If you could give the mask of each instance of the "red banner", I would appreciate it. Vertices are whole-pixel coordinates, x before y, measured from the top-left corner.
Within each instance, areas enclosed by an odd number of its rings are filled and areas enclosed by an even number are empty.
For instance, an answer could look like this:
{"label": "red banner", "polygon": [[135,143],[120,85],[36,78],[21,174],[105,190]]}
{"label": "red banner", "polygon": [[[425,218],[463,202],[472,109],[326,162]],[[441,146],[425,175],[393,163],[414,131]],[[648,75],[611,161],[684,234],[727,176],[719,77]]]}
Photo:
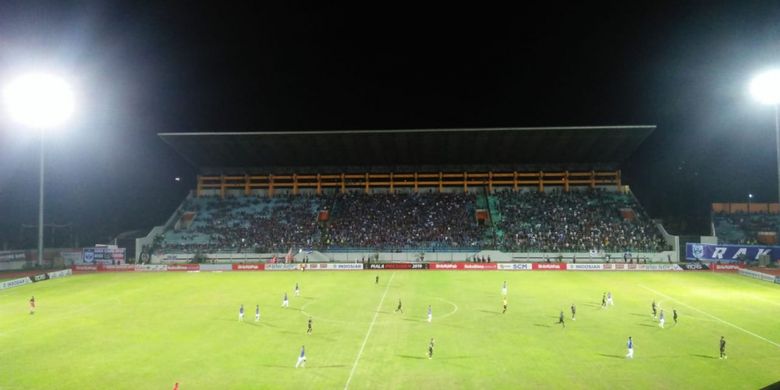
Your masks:
{"label": "red banner", "polygon": [[72,271],[77,272],[94,272],[98,270],[96,265],[73,265],[72,267]]}
{"label": "red banner", "polygon": [[455,270],[459,269],[458,264],[452,263],[430,263],[429,268],[435,270]]}
{"label": "red banner", "polygon": [[264,270],[265,266],[266,265],[262,263],[256,264],[234,264],[236,263],[232,264],[232,270],[237,271],[260,271]]}
{"label": "red banner", "polygon": [[710,267],[713,271],[718,272],[738,272],[742,267],[736,264],[711,264]]}
{"label": "red banner", "polygon": [[97,271],[112,272],[135,272],[135,266],[126,264],[122,265],[111,265],[97,264]]}
{"label": "red banner", "polygon": [[535,270],[566,270],[566,267],[567,268],[565,263],[533,263],[532,265],[532,269]]}
{"label": "red banner", "polygon": [[167,271],[197,271],[201,268],[199,264],[170,264],[168,265],[167,266]]}
{"label": "red banner", "polygon": [[497,263],[458,263],[458,269],[461,270],[497,270]]}

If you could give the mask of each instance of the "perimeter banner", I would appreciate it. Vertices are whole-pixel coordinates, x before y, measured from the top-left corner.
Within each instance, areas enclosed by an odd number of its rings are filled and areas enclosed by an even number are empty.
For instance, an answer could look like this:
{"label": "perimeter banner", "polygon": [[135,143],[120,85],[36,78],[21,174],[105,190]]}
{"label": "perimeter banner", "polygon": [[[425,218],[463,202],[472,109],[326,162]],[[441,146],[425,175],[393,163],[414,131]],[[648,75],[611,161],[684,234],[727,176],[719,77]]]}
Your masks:
{"label": "perimeter banner", "polygon": [[774,261],[780,259],[780,247],[776,246],[740,245],[723,245],[692,243],[686,243],[686,260],[691,261],[703,260],[706,261],[738,261],[744,256],[745,260],[754,261],[758,260],[761,255],[768,255]]}

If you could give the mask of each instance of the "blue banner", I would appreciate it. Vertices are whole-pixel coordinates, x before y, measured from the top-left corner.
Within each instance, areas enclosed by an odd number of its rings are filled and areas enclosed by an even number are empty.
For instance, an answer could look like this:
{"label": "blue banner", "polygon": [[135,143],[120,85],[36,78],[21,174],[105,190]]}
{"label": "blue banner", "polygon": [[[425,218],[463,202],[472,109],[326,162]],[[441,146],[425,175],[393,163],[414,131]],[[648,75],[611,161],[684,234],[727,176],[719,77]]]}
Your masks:
{"label": "blue banner", "polygon": [[776,246],[736,245],[723,245],[692,243],[686,243],[686,260],[693,261],[699,260],[708,261],[734,262],[739,260],[744,257],[744,261],[757,261],[760,255],[768,255],[773,262],[780,258],[780,247]]}

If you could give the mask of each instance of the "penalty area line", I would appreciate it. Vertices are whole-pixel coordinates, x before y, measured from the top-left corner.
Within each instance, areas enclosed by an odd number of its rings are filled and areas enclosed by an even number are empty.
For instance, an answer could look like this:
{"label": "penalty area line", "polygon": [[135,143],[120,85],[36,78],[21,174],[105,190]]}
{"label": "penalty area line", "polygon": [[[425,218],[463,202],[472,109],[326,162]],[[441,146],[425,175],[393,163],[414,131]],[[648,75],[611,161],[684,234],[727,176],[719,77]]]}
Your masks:
{"label": "penalty area line", "polygon": [[387,285],[378,305],[373,318],[369,326],[368,330],[360,348],[344,388],[346,390],[349,388],[349,385],[354,374],[368,339],[371,333],[382,305],[390,286],[391,282],[395,275],[395,273],[393,273],[388,281]]}
{"label": "penalty area line", "polygon": [[645,289],[661,296],[672,301],[676,302],[681,305],[725,324],[755,337],[765,341],[775,346],[780,348],[780,344],[766,338],[729,322],[721,319],[715,316],[691,306],[671,297],[660,292],[650,288],[643,285],[638,285]]}

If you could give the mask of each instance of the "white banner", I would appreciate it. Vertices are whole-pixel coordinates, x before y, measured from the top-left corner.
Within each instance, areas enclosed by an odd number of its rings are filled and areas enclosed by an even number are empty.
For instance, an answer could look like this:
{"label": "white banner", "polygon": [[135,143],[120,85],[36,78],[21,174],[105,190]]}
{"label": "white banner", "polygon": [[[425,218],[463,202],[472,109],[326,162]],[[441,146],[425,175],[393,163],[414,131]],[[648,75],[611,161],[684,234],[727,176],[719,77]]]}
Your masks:
{"label": "white banner", "polygon": [[31,279],[28,277],[23,277],[25,278],[21,278],[3,282],[0,282],[0,290],[19,286],[32,283]]}
{"label": "white banner", "polygon": [[158,264],[149,264],[147,265],[135,265],[135,271],[138,272],[158,272],[167,271],[167,267],[166,265]]}
{"label": "white banner", "polygon": [[740,269],[739,274],[764,281],[773,282],[775,281],[775,276],[755,271],[744,269]]}
{"label": "white banner", "polygon": [[265,270],[268,271],[275,271],[290,270],[294,270],[298,269],[299,265],[300,264],[265,264]]}
{"label": "white banner", "polygon": [[498,265],[498,269],[501,270],[532,270],[532,265],[529,263],[499,263]]}
{"label": "white banner", "polygon": [[70,269],[60,270],[62,271],[49,272],[48,275],[50,279],[51,279],[63,277],[70,275],[72,275],[72,270]]}
{"label": "white banner", "polygon": [[604,269],[603,264],[595,263],[596,264],[590,263],[567,263],[567,270],[591,271],[599,271]]}

